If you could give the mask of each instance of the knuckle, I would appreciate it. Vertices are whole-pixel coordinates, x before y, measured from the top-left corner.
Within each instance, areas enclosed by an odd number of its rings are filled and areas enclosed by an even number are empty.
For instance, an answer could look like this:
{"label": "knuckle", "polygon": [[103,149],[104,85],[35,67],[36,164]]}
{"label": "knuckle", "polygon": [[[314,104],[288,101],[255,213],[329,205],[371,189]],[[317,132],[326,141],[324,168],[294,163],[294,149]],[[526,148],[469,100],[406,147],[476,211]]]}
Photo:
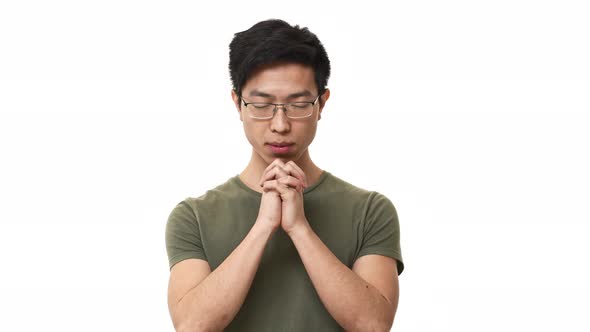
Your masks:
{"label": "knuckle", "polygon": [[268,181],[265,181],[263,185],[264,188],[271,188],[275,186],[276,184],[276,180],[272,180]]}

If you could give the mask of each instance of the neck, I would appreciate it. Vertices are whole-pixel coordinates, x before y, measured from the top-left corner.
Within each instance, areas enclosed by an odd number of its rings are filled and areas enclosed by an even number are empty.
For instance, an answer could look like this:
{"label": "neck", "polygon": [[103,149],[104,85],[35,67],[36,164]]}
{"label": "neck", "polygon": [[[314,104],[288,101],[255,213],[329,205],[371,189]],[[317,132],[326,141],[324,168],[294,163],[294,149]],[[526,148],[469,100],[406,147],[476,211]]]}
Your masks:
{"label": "neck", "polygon": [[[241,172],[239,176],[243,183],[255,191],[262,192],[262,189],[257,185],[264,171],[270,163],[265,161],[253,148],[250,161],[246,168]],[[309,151],[307,150],[297,159],[292,160],[302,169],[306,176],[308,183],[310,186],[319,180],[323,170],[314,164],[309,155]],[[283,159],[284,163],[292,159]],[[270,160],[271,163],[274,160]]]}

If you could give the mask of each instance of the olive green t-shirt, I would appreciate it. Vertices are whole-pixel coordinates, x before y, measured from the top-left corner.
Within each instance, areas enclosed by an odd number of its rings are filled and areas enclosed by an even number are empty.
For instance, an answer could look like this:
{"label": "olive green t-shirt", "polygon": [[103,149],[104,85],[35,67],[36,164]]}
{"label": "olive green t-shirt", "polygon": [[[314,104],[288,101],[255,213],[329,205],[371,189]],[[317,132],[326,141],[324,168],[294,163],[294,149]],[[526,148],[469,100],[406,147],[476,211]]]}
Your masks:
{"label": "olive green t-shirt", "polygon": [[[306,217],[311,227],[323,242],[342,263],[351,268],[357,258],[369,254],[377,254],[393,258],[397,261],[398,275],[402,272],[404,267],[401,254],[399,225],[396,211],[390,200],[380,193],[359,188],[325,171],[317,182],[304,190],[304,208]],[[261,262],[250,289],[240,310],[224,331],[343,331],[325,308],[317,294],[293,243],[283,230],[279,228],[266,245]],[[258,214],[262,194],[246,186],[237,175],[197,198],[186,198],[173,209],[167,222],[165,238],[170,270],[176,263],[186,259],[195,258],[207,260],[212,270],[216,269],[243,240],[255,222]]]}

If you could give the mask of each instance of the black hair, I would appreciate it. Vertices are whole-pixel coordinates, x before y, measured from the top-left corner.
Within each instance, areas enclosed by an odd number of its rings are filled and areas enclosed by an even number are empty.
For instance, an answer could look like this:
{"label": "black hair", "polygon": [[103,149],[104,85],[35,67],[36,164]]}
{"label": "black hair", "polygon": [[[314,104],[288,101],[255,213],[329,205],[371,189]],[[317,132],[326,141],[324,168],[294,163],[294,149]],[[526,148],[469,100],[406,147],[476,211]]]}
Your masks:
{"label": "black hair", "polygon": [[233,88],[240,98],[243,87],[253,71],[261,66],[279,62],[292,62],[310,66],[314,70],[316,86],[320,95],[324,93],[330,74],[330,63],[326,52],[322,44],[314,33],[310,32],[307,27],[301,28],[297,25],[293,26],[282,20],[272,19],[257,23],[247,30],[235,34],[229,46],[230,50],[229,70]]}

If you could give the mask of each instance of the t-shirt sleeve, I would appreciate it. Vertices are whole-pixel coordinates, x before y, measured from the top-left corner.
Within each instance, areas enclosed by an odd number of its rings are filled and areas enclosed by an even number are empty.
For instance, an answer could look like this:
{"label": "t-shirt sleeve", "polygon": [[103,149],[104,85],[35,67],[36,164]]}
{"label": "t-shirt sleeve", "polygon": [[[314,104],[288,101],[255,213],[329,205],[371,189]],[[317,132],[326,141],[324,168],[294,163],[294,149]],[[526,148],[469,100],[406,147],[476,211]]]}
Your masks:
{"label": "t-shirt sleeve", "polygon": [[197,218],[194,211],[186,200],[177,204],[170,214],[166,226],[165,237],[166,247],[170,270],[177,263],[183,260],[191,258],[195,258],[207,260],[202,244]]}
{"label": "t-shirt sleeve", "polygon": [[391,201],[385,196],[376,192],[371,192],[369,199],[367,211],[363,226],[363,238],[360,250],[356,258],[370,254],[377,254],[389,257],[395,259],[397,262],[398,275],[402,273],[404,266],[401,252],[400,237],[400,228],[397,213],[395,208]]}

